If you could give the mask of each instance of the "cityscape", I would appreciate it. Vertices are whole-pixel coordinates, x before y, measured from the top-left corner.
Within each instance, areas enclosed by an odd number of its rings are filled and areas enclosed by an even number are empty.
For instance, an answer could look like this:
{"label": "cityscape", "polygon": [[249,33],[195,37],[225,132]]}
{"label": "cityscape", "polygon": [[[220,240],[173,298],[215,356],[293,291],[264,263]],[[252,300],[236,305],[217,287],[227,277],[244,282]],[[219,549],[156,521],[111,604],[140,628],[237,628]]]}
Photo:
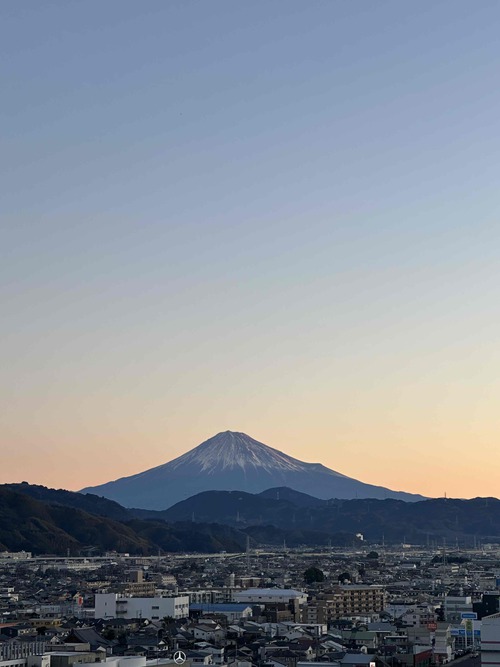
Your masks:
{"label": "cityscape", "polygon": [[500,170],[500,0],[1,0],[0,5],[1,139],[0,162],[0,667],[500,667],[500,346]]}
{"label": "cityscape", "polygon": [[361,667],[425,667],[450,663],[470,665],[490,664],[498,660],[500,623],[500,570],[498,546],[486,544],[480,549],[459,550],[447,549],[432,550],[407,544],[395,546],[363,545],[353,548],[251,549],[235,554],[210,554],[186,553],[139,557],[117,552],[74,557],[36,556],[26,551],[0,553],[0,605],[1,613],[0,654],[2,667],[29,667],[33,665],[75,665],[99,662],[130,666],[174,665],[179,653],[186,664],[243,667],[293,667],[320,664]]}

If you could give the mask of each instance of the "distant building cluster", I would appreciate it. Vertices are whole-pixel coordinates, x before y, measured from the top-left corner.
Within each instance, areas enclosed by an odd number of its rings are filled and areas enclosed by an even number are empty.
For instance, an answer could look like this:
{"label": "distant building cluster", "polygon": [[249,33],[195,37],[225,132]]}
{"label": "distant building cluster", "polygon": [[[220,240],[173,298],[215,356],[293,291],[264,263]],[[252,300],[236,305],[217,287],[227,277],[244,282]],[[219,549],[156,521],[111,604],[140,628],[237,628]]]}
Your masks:
{"label": "distant building cluster", "polygon": [[383,545],[377,553],[366,548],[303,550],[272,549],[241,554],[187,554],[140,558],[122,554],[81,558],[35,557],[26,552],[0,554],[0,667],[70,667],[92,663],[105,663],[111,667],[150,667],[164,665],[215,665],[219,667],[309,667],[329,665],[336,667],[437,667],[457,659],[468,661],[462,667],[500,667],[500,554],[495,546],[453,554],[419,548],[386,549]]}

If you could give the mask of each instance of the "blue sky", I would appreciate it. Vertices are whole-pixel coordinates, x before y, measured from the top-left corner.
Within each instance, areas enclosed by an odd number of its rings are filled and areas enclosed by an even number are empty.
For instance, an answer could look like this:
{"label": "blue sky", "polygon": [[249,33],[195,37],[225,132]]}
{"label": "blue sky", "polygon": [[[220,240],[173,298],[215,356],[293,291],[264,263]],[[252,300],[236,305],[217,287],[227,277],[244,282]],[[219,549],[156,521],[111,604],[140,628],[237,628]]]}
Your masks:
{"label": "blue sky", "polygon": [[[1,99],[1,264],[3,403],[7,406],[1,438],[10,455],[3,482],[21,478],[62,484],[82,448],[104,455],[100,469],[82,468],[82,487],[166,461],[225,428],[244,431],[299,458],[318,461],[363,480],[430,494],[441,492],[443,471],[454,461],[450,476],[460,480],[470,450],[486,456],[496,447],[499,376],[498,162],[500,144],[498,75],[500,7],[497,2],[189,2],[4,2],[0,5]],[[482,482],[479,462],[465,490],[459,484],[447,495],[474,495],[486,486],[493,496],[496,480]],[[41,453],[59,465],[34,463]],[[430,458],[437,464],[431,480],[425,462]],[[406,471],[418,459],[420,467],[410,480]],[[143,460],[132,459],[139,446]]]}

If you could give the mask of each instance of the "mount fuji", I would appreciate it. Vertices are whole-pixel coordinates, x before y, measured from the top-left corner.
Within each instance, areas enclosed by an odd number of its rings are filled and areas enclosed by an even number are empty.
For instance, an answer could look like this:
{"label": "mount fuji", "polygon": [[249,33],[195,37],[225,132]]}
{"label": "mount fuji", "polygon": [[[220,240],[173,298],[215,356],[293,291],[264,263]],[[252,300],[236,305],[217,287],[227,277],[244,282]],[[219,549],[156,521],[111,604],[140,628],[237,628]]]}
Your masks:
{"label": "mount fuji", "polygon": [[97,486],[82,489],[81,493],[93,493],[118,502],[124,506],[148,509],[165,509],[200,492],[211,490],[235,490],[257,493],[273,487],[287,487],[322,499],[389,498],[411,501],[424,500],[423,496],[390,490],[383,487],[367,484],[341,474],[317,463],[305,463],[257,441],[243,433],[227,431],[218,434],[181,456],[167,463],[132,476],[126,477]]}

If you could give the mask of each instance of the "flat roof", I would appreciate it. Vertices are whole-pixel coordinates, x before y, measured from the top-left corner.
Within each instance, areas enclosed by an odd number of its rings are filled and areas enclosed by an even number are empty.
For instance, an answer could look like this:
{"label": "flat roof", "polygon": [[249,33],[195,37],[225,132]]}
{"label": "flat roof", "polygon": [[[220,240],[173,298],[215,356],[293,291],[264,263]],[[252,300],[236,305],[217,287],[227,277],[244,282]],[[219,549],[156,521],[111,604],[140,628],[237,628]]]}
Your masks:
{"label": "flat roof", "polygon": [[251,588],[236,592],[237,595],[249,595],[247,594],[256,595],[285,596],[300,596],[307,595],[303,592],[292,589],[266,588]]}
{"label": "flat roof", "polygon": [[246,609],[250,608],[250,605],[246,603],[195,603],[190,605],[190,610],[200,610],[215,611],[213,612],[222,611],[243,611]]}

